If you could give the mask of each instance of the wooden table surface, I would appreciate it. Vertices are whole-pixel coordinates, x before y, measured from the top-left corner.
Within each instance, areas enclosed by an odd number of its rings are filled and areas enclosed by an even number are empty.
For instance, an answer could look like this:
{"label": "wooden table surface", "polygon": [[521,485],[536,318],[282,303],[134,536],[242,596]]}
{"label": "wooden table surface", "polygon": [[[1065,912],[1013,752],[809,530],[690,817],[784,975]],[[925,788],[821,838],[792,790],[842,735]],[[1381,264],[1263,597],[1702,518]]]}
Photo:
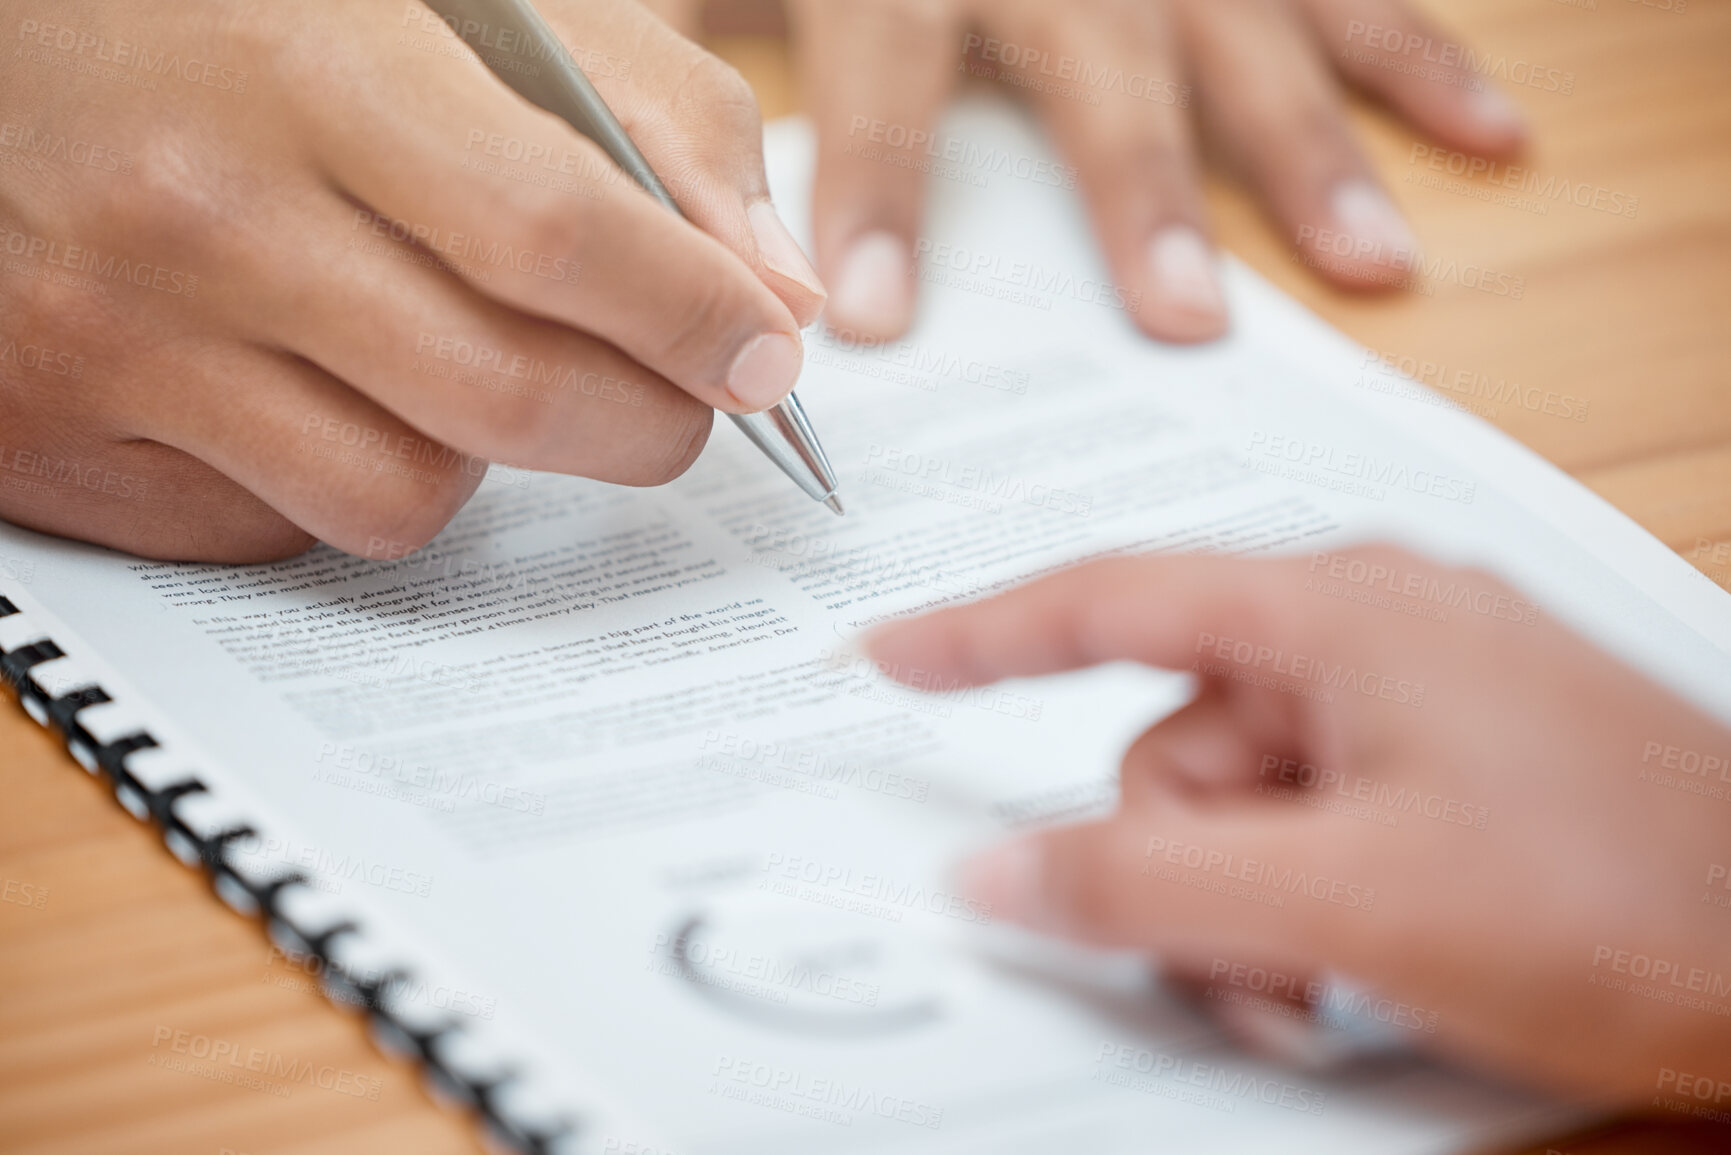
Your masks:
{"label": "wooden table surface", "polygon": [[[1576,73],[1572,95],[1519,90],[1538,135],[1528,162],[1543,173],[1640,198],[1635,220],[1559,203],[1543,215],[1408,181],[1411,134],[1378,113],[1363,112],[1360,125],[1382,173],[1418,227],[1428,250],[1525,277],[1525,298],[1517,303],[1447,284],[1430,296],[1359,298],[1337,295],[1309,278],[1245,198],[1221,179],[1208,192],[1223,242],[1347,334],[1379,350],[1588,400],[1588,419],[1579,422],[1500,404],[1494,420],[1602,495],[1731,589],[1731,30],[1731,6],[1717,0],[1599,0],[1458,0],[1448,18],[1481,48]],[[407,1070],[374,1051],[359,1021],[315,996],[308,978],[270,955],[260,929],[217,904],[200,878],[169,857],[155,832],[133,820],[14,705],[0,702],[0,1113],[0,1152],[45,1155],[140,1153],[282,1155],[409,1152],[426,1155],[482,1150],[466,1121],[437,1107]],[[287,1097],[203,1080],[155,1065],[160,1031],[189,1031],[382,1080],[376,1101],[298,1084]],[[1577,1154],[1731,1151],[1728,1135],[1675,1123],[1630,1123],[1536,1147]],[[767,116],[797,107],[784,48],[771,37],[731,34],[711,38],[756,84]]]}

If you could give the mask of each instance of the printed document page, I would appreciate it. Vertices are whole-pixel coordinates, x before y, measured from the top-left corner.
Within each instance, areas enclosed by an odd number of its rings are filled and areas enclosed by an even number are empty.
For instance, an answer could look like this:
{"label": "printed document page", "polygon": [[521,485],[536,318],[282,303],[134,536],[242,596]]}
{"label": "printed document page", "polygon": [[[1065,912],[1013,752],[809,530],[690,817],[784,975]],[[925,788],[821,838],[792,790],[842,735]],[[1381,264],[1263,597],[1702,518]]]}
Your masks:
{"label": "printed document page", "polygon": [[[1500,434],[1386,371],[1240,267],[1229,269],[1236,335],[1204,350],[1165,349],[1132,331],[1071,195],[990,157],[1051,158],[1019,118],[995,106],[965,106],[944,124],[979,169],[935,176],[920,324],[906,340],[876,347],[814,330],[800,394],[842,477],[846,519],[810,502],[725,424],[692,472],[670,487],[642,492],[496,466],[470,504],[431,546],[388,563],[321,549],[279,564],[241,567],[152,563],[0,526],[0,559],[27,561],[30,580],[0,583],[37,626],[170,750],[260,828],[237,851],[307,872],[420,978],[412,994],[528,1064],[537,1080],[599,1120],[592,1136],[667,1152],[1445,1152],[1557,1124],[1566,1108],[1405,1057],[1320,1077],[1247,1061],[1165,993],[1145,960],[1046,944],[999,925],[949,879],[958,858],[1019,828],[1099,814],[1116,804],[1116,762],[1132,736],[1188,699],[1189,675],[1121,667],[969,690],[933,683],[924,695],[888,682],[851,645],[862,628],[921,607],[974,598],[1080,559],[1120,551],[1203,551],[1321,557],[1311,592],[1434,620],[1495,610],[1470,587],[1388,595],[1327,574],[1330,551],[1376,537],[1496,571],[1526,591],[1509,631],[1551,614],[1723,715],[1731,670],[1726,596],[1606,505]],[[801,124],[770,126],[770,177],[785,216],[803,218],[811,147]],[[1424,1018],[1361,1022],[1402,1049]],[[1317,902],[1303,887],[1259,900]],[[1316,692],[1361,693],[1351,678]]]}

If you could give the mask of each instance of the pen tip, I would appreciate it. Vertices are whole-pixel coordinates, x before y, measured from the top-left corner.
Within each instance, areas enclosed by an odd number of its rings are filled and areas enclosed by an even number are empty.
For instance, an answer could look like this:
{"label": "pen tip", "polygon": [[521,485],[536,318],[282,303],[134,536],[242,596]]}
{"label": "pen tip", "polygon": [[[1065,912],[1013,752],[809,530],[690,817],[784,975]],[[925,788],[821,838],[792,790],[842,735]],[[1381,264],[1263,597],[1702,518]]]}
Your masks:
{"label": "pen tip", "polygon": [[845,510],[838,494],[832,494],[824,499],[824,504],[833,512],[839,516],[845,516]]}

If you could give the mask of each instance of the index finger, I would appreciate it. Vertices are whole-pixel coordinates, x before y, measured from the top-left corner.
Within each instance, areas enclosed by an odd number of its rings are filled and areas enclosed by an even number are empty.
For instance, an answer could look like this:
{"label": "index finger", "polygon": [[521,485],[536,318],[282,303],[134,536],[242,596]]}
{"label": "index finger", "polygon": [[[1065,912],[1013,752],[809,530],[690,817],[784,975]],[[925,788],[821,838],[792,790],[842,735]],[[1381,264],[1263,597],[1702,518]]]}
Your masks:
{"label": "index finger", "polygon": [[1169,669],[1189,668],[1202,651],[1225,642],[1264,647],[1309,648],[1319,630],[1314,601],[1300,609],[1294,594],[1302,560],[1255,561],[1210,557],[1161,556],[1100,560],[1037,581],[991,599],[880,627],[868,637],[865,645],[891,676],[905,679],[913,671],[970,684],[1070,670],[1118,660],[1133,660]]}
{"label": "index finger", "polygon": [[[740,413],[768,408],[791,391],[801,368],[802,348],[794,315],[736,254],[695,226],[670,215],[567,124],[521,100],[457,41],[455,57],[394,46],[398,20],[374,6],[359,6],[355,18],[371,22],[363,37],[344,36],[373,57],[306,78],[309,91],[342,83],[347,113],[340,121],[325,114],[329,104],[310,105],[314,150],[337,185],[436,256],[478,290],[510,306],[599,336],[716,409]],[[450,31],[427,10],[430,36]]]}

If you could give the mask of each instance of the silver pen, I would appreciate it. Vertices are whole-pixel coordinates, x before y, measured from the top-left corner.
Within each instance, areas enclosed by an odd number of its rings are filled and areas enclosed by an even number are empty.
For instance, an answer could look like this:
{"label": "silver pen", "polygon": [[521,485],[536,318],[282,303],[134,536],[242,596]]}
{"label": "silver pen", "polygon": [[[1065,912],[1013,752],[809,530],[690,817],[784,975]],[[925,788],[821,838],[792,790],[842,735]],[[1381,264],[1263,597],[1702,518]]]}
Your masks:
{"label": "silver pen", "polygon": [[[429,0],[430,6],[448,21],[476,21],[482,30],[489,28],[532,46],[538,68],[519,70],[489,66],[501,80],[531,103],[559,117],[602,148],[617,165],[671,212],[683,217],[679,207],[606,104],[530,0]],[[838,494],[836,476],[795,394],[791,393],[775,406],[760,413],[729,416],[745,435],[808,495],[841,516],[844,511]]]}

